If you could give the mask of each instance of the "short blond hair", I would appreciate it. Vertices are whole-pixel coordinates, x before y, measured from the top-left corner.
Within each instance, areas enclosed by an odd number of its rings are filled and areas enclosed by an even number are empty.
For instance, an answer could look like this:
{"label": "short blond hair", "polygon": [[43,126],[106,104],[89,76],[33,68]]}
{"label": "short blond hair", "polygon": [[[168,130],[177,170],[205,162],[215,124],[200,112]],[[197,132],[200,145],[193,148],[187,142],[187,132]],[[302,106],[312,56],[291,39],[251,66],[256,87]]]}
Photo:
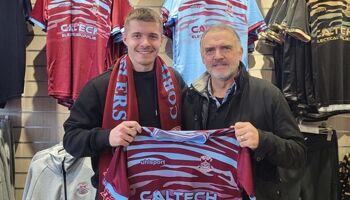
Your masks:
{"label": "short blond hair", "polygon": [[161,18],[159,14],[153,10],[149,8],[136,8],[129,13],[125,20],[125,30],[127,30],[127,28],[132,20],[136,20],[146,22],[154,22],[160,25],[161,31],[163,31],[163,26]]}

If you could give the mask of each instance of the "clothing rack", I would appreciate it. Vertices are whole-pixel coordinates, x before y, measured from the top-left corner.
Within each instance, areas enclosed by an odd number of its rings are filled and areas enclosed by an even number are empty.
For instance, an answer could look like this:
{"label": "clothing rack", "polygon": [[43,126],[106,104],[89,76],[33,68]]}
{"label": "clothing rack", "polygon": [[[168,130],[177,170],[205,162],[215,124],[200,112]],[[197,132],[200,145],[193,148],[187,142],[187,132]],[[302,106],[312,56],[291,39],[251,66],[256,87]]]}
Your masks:
{"label": "clothing rack", "polygon": [[4,119],[8,120],[9,118],[9,116],[7,115],[0,115],[0,120]]}
{"label": "clothing rack", "polygon": [[1,199],[14,199],[15,172],[15,159],[14,154],[15,150],[14,145],[14,138],[12,133],[11,135],[11,123],[8,115],[0,115],[0,162],[2,174],[1,172],[0,177],[0,187],[2,188],[1,193],[1,194],[3,198],[0,198]]}
{"label": "clothing rack", "polygon": [[332,126],[328,124],[327,123],[326,121],[314,122],[304,122],[304,121],[299,119],[298,121],[298,125],[301,132],[307,133],[320,134],[327,134],[327,140],[330,141],[332,137],[333,131],[334,130]]}

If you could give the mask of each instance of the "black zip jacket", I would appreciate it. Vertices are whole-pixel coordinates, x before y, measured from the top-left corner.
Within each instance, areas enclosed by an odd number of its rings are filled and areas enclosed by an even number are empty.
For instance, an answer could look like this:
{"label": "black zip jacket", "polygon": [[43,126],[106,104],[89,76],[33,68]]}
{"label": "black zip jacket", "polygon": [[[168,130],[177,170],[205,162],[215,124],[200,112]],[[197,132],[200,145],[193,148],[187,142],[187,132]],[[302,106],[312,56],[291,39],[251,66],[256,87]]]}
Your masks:
{"label": "black zip jacket", "polygon": [[[98,184],[98,171],[99,155],[106,147],[110,147],[109,140],[109,134],[111,130],[102,128],[103,115],[109,80],[112,70],[112,68],[106,72],[89,81],[84,87],[80,93],[71,110],[70,115],[64,124],[64,128],[65,132],[63,140],[64,147],[68,153],[77,158],[84,157],[91,157],[92,167],[95,173],[91,180],[93,186],[97,188]],[[137,96],[138,96],[139,116],[141,126],[154,126],[160,128],[159,116],[154,113],[158,106],[155,94],[157,90],[151,74],[142,74],[134,72],[134,78]],[[179,73],[174,70],[177,81],[183,94],[187,87]],[[152,82],[154,83],[152,87]]]}
{"label": "black zip jacket", "polygon": [[[306,150],[303,137],[300,131],[285,99],[279,89],[267,81],[250,76],[245,70],[241,70],[240,74],[236,79],[237,88],[236,92],[230,95],[227,100],[217,109],[213,102],[209,99],[207,88],[207,83],[209,76],[206,72],[199,80],[194,82],[183,97],[183,108],[182,112],[183,128],[187,130],[193,130],[221,128],[225,128],[238,122],[249,122],[258,129],[259,135],[259,144],[257,149],[252,152],[252,159],[254,179],[254,184],[257,200],[291,199],[293,188],[296,189],[295,183],[299,177],[300,170],[286,170],[289,169],[298,169],[302,167],[306,161]],[[210,107],[211,111],[207,111]]]}

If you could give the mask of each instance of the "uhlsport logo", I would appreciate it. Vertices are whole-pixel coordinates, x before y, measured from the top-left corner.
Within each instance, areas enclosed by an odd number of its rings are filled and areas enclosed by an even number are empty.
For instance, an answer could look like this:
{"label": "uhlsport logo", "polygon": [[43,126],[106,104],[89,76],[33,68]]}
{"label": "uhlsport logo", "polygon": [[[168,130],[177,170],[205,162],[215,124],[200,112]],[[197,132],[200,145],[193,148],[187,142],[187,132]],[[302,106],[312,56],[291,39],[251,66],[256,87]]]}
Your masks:
{"label": "uhlsport logo", "polygon": [[140,164],[143,165],[165,165],[165,160],[159,159],[144,159],[140,161]]}

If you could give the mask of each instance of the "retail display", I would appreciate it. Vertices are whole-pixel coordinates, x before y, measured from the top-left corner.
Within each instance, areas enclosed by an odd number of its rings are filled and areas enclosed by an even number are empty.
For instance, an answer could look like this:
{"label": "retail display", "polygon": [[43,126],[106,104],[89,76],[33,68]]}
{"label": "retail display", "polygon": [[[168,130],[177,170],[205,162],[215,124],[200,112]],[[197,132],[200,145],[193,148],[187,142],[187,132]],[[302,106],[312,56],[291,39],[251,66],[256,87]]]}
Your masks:
{"label": "retail display", "polygon": [[67,1],[37,0],[34,7],[30,20],[47,32],[46,49],[48,76],[48,94],[58,99],[59,103],[70,107],[87,81],[103,72],[110,66],[107,62],[108,51],[107,44],[111,35],[120,33],[126,16],[132,8],[129,2],[124,0],[106,1],[96,1],[92,0],[82,1]]}
{"label": "retail display", "polygon": [[340,175],[340,200],[350,200],[350,154],[346,154],[343,159],[340,163],[340,171],[339,169]]}
{"label": "retail display", "polygon": [[229,24],[236,30],[240,38],[243,51],[243,62],[248,69],[248,52],[253,50],[254,41],[257,40],[259,32],[265,29],[265,23],[255,0],[245,0],[239,1],[227,0],[205,1],[179,0],[165,0],[161,11],[163,17],[163,21],[168,33],[167,35],[173,39],[173,66],[183,77],[185,82],[189,84],[201,75],[206,69],[201,59],[200,50],[200,38],[208,26],[219,23]]}
{"label": "retail display", "polygon": [[7,116],[0,116],[0,195],[0,200],[14,200],[14,168],[15,170],[14,161],[14,139],[13,135],[11,131],[11,125],[10,121]]}
{"label": "retail display", "polygon": [[59,199],[66,200],[95,200],[96,190],[91,184],[90,178],[94,174],[91,165],[91,160],[89,157],[78,159],[74,158],[64,150],[62,143],[60,143],[52,147],[38,152],[33,157],[29,167],[23,194],[23,200],[55,200]]}
{"label": "retail display", "polygon": [[24,90],[25,62],[25,54],[27,27],[26,20],[30,14],[31,10],[30,0],[9,0],[1,2],[0,13],[0,22],[3,31],[0,32],[0,77],[0,108],[4,108],[8,100],[20,97]]}
{"label": "retail display", "polygon": [[289,1],[276,1],[272,7],[268,16],[268,30],[261,35],[274,46],[275,69],[277,81],[277,85],[283,91],[293,110],[296,116],[302,117],[307,120],[325,120],[334,115],[350,112],[350,82],[348,78],[350,75],[350,67],[349,69],[350,57],[345,55],[350,49],[350,37],[348,33],[350,30],[350,3],[341,0],[331,1],[302,0],[300,1],[293,0]]}

